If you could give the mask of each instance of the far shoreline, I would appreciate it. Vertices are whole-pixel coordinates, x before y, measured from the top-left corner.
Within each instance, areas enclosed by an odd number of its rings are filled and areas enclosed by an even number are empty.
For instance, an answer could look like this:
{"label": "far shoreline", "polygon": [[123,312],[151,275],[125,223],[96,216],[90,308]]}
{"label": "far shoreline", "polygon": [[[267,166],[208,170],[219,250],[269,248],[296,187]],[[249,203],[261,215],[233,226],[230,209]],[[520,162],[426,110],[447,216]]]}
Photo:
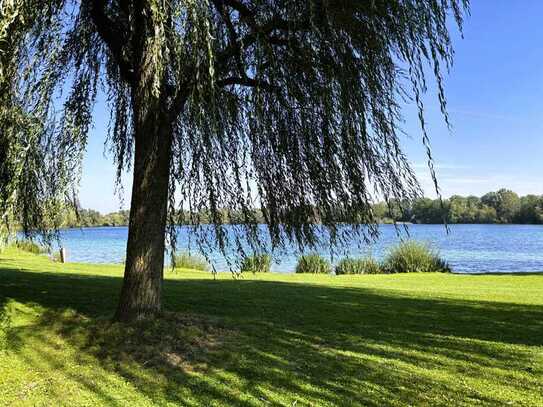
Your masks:
{"label": "far shoreline", "polygon": [[[541,223],[446,223],[420,223],[404,222],[388,223],[384,222],[376,224],[379,226],[448,226],[543,226]],[[63,227],[58,229],[59,231],[66,230],[89,229],[121,228],[128,228],[130,225],[98,225],[94,226],[85,226]],[[211,223],[203,223],[199,225],[189,224],[179,224],[175,226],[203,226],[214,225]],[[233,226],[244,225],[239,223],[227,223],[222,226]],[[266,226],[266,223],[259,223],[258,226]],[[341,225],[352,225],[354,224],[344,223]],[[317,226],[323,224],[314,224]]]}

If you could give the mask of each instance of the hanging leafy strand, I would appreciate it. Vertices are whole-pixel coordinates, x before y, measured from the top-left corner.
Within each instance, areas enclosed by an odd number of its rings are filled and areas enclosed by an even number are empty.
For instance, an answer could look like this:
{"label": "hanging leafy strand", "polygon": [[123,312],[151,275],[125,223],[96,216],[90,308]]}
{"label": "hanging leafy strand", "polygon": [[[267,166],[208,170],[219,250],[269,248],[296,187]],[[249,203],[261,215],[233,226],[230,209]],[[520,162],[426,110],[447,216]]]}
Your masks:
{"label": "hanging leafy strand", "polygon": [[[420,187],[400,147],[401,106],[412,99],[419,110],[423,144],[427,146],[430,170],[435,181],[423,111],[422,95],[426,92],[426,71],[428,66],[437,84],[439,105],[448,125],[442,73],[451,66],[453,54],[448,27],[450,18],[461,28],[468,0],[373,0],[369,1],[327,0],[296,1],[246,0],[53,1],[5,0],[0,3],[0,186],[2,211],[16,210],[26,232],[51,230],[47,215],[58,201],[65,201],[76,189],[95,102],[101,91],[107,98],[111,111],[108,141],[120,176],[133,162],[135,100],[159,101],[171,124],[170,219],[181,210],[195,226],[197,241],[202,248],[235,246],[239,250],[261,250],[265,239],[256,223],[254,208],[262,208],[268,227],[269,239],[275,248],[290,240],[302,247],[319,243],[321,223],[326,229],[333,247],[355,236],[369,239],[378,233],[371,207],[376,198],[408,202],[420,195]],[[242,213],[242,223],[229,232],[222,226],[225,214]],[[212,234],[198,227],[203,213],[215,224]],[[346,219],[357,221],[353,227],[339,226]]]}

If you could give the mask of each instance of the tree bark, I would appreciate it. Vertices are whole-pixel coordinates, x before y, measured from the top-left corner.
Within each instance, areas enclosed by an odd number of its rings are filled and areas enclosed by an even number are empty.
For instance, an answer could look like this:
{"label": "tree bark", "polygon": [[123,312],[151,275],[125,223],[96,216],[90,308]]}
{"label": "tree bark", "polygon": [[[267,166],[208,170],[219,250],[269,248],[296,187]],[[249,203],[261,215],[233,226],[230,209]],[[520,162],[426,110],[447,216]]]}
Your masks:
{"label": "tree bark", "polygon": [[[163,42],[166,30],[162,14],[167,8],[156,10],[150,1],[142,0],[120,3],[126,18],[133,21],[133,26],[120,18],[112,18],[107,0],[88,1],[92,19],[100,36],[107,46],[123,80],[131,88],[132,118],[135,146],[132,193],[124,279],[115,319],[119,321],[133,321],[156,315],[161,309],[161,298],[164,264],[165,236],[167,216],[170,165],[172,150],[173,124],[175,113],[179,113],[182,103],[177,103],[178,110],[172,109],[172,94],[167,85],[167,70],[169,51]],[[157,54],[156,43],[161,44],[161,52]],[[171,27],[171,14],[166,23]],[[160,89],[156,90],[158,79]]]}
{"label": "tree bark", "polygon": [[167,218],[169,179],[172,143],[172,125],[166,109],[167,101],[162,98],[147,98],[135,96],[133,108],[135,131],[135,151],[129,229],[124,279],[119,304],[115,316],[116,320],[125,322],[143,319],[157,315],[161,309],[161,296],[164,266],[165,234]]}

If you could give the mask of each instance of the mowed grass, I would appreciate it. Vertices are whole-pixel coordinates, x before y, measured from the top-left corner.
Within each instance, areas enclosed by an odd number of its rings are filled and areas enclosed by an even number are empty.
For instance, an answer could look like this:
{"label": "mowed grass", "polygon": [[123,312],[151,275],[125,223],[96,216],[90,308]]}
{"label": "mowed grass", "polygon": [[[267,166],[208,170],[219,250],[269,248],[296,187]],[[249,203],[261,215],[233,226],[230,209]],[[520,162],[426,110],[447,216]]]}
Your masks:
{"label": "mowed grass", "polygon": [[209,273],[185,271],[167,272],[164,288],[166,315],[157,322],[127,326],[109,323],[120,289],[122,268],[118,266],[55,264],[46,258],[10,249],[0,255],[0,304],[11,316],[4,342],[6,350],[0,355],[0,405],[173,405],[204,406],[213,405],[280,406],[428,405],[437,406],[488,405],[543,406],[543,275],[468,276],[441,274],[373,275],[349,276],[250,274],[235,282],[228,273],[215,280]]}

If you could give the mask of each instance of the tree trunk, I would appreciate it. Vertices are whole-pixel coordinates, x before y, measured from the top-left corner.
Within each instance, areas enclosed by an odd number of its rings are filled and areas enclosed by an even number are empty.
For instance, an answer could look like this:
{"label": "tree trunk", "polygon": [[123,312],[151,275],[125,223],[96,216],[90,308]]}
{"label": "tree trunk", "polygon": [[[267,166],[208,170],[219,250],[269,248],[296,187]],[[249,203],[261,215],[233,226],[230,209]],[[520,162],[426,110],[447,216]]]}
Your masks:
{"label": "tree trunk", "polygon": [[115,317],[118,321],[130,321],[142,319],[156,315],[161,309],[161,293],[164,267],[165,233],[167,218],[168,192],[172,142],[172,125],[165,107],[168,103],[162,98],[135,98],[133,107],[135,131],[135,154],[129,228],[124,279],[119,303]]}

